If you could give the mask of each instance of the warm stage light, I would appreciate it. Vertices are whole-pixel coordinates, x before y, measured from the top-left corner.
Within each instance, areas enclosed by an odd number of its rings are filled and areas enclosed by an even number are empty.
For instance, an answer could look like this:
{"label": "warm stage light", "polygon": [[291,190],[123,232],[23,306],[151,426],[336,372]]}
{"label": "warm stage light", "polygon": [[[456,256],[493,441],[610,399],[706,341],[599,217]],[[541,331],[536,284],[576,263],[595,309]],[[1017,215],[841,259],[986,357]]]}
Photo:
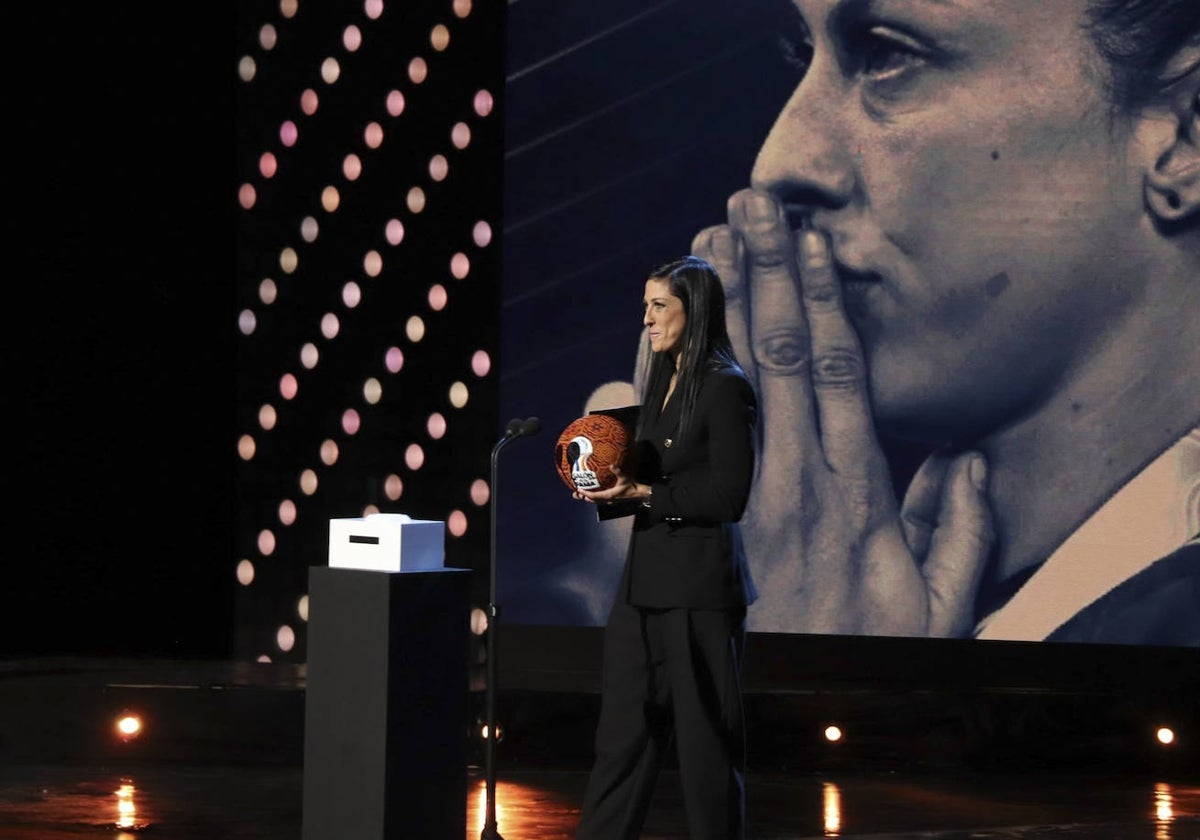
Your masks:
{"label": "warm stage light", "polygon": [[836,725],[828,725],[824,731],[824,736],[828,742],[837,742],[841,740],[843,736],[842,730]]}
{"label": "warm stage light", "polygon": [[115,727],[118,737],[123,741],[127,742],[140,736],[143,730],[142,719],[135,713],[125,711],[120,714],[115,723]]}
{"label": "warm stage light", "polygon": [[1175,733],[1171,728],[1164,726],[1157,728],[1155,735],[1156,738],[1159,743],[1165,746],[1172,745],[1175,741]]}

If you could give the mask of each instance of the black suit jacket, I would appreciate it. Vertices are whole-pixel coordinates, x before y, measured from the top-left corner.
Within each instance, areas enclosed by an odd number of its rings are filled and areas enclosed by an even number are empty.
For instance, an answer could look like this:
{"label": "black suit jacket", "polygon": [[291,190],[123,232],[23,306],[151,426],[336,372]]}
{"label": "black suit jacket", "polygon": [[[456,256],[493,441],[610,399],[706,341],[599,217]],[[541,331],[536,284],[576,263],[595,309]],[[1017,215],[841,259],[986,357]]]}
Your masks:
{"label": "black suit jacket", "polygon": [[675,439],[682,401],[678,389],[660,412],[653,406],[642,407],[648,414],[637,444],[638,460],[635,472],[638,481],[653,486],[651,505],[636,512],[621,588],[626,600],[633,605],[654,608],[728,609],[747,606],[756,596],[737,524],[746,508],[754,472],[757,402],[752,388],[740,369],[725,367],[708,371],[700,386],[690,428],[684,439]]}

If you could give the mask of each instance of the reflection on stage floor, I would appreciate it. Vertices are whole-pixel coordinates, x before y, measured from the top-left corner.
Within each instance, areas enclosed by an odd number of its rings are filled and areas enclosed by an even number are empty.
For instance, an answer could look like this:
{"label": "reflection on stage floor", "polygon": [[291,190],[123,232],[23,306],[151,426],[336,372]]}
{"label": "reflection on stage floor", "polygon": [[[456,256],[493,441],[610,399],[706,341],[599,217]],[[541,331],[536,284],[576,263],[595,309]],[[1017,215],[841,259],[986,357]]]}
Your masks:
{"label": "reflection on stage floor", "polygon": [[[140,836],[190,840],[299,840],[303,831],[303,674],[287,668],[260,669],[218,664],[43,661],[0,664],[0,838],[7,840],[135,840]],[[1200,772],[1196,767],[1015,766],[1010,762],[967,765],[928,761],[888,767],[877,761],[857,766],[808,766],[760,760],[749,769],[747,791],[750,838],[872,838],[876,840],[1194,840],[1200,839]],[[580,708],[579,726],[560,725],[550,738],[502,741],[495,770],[497,825],[505,840],[565,840],[572,837],[585,780],[590,698],[560,708]],[[652,840],[688,838],[676,768],[665,769],[643,837]],[[481,837],[486,803],[486,771],[477,761],[467,768],[466,840]],[[134,710],[145,714],[145,741],[115,739],[108,727],[113,714]],[[531,720],[533,706],[555,706],[548,696],[528,698],[521,719]],[[777,718],[758,730],[764,739],[788,725]],[[563,747],[551,754],[551,740]]]}

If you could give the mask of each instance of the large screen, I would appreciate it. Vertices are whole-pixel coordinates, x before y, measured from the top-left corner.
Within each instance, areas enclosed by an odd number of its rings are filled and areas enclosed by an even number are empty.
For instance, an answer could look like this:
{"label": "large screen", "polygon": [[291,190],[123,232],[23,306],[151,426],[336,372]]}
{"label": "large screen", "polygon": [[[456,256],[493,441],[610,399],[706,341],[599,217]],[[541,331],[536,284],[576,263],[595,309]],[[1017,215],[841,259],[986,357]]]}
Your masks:
{"label": "large screen", "polygon": [[[1198,73],[1186,60],[1198,26],[1186,3],[992,3],[698,0],[654,3],[523,0],[508,5],[501,331],[501,411],[504,418],[538,416],[544,432],[505,450],[496,486],[498,599],[507,623],[598,627],[605,622],[624,562],[630,519],[599,520],[594,507],[573,500],[553,467],[557,433],[582,413],[637,404],[643,285],[650,268],[690,252],[707,257],[723,275],[734,347],[758,390],[758,475],[741,529],[759,596],[747,615],[751,631],[1200,646],[1200,287]],[[828,242],[838,293],[823,292],[797,250],[808,228]],[[750,186],[770,201],[748,200]]]}

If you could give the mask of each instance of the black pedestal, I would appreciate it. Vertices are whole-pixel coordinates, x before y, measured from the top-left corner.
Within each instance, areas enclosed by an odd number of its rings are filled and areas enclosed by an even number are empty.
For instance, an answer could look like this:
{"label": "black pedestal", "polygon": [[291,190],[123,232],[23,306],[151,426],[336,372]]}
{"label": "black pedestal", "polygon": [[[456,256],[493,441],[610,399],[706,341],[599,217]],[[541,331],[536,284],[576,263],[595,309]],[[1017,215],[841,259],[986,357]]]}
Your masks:
{"label": "black pedestal", "polygon": [[463,840],[466,830],[467,748],[468,714],[469,570],[451,569],[427,572],[382,572],[313,566],[310,571],[304,758],[302,840]]}

